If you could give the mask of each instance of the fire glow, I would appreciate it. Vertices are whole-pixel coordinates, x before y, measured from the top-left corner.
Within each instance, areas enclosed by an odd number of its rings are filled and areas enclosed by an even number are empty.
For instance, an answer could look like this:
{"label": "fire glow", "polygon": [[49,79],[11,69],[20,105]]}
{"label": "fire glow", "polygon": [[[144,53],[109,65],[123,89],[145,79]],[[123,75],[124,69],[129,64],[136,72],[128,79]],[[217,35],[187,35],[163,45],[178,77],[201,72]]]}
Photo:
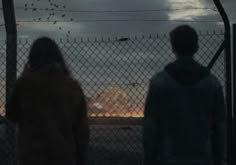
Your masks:
{"label": "fire glow", "polygon": [[[98,117],[105,118],[103,117],[112,118],[140,118],[144,117],[144,105],[141,103],[134,103],[130,98],[127,91],[125,89],[118,87],[109,87],[97,94],[95,98],[91,100],[88,100],[88,117]],[[0,105],[0,116],[5,116],[5,107]]]}
{"label": "fire glow", "polygon": [[109,87],[98,93],[94,100],[90,100],[88,103],[89,113],[89,117],[126,117],[139,118],[144,116],[143,113],[143,104],[134,104],[130,98],[127,91],[125,89],[118,87]]}
{"label": "fire glow", "polygon": [[124,113],[120,112],[122,113],[103,113],[105,114],[101,113],[95,114],[96,113],[92,113],[88,116],[91,117],[120,117],[131,118],[129,117],[136,118],[140,118],[144,116],[143,113],[144,112],[130,112]]}
{"label": "fire glow", "polygon": [[0,106],[0,116],[5,116],[5,108],[4,108]]}

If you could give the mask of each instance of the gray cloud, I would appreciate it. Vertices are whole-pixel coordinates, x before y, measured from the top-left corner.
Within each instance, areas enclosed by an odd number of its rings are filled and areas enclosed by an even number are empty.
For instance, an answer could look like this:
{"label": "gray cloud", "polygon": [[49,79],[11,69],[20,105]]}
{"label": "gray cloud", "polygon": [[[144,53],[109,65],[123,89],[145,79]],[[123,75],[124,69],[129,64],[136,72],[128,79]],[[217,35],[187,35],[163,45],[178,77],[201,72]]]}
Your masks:
{"label": "gray cloud", "polygon": [[[209,20],[220,20],[219,14],[211,10],[186,10],[189,8],[212,8],[215,6],[208,1],[200,0],[187,0],[183,1],[175,0],[150,0],[146,1],[142,0],[79,0],[50,0],[60,6],[58,7],[51,7],[54,11],[45,11],[48,6],[48,1],[41,1],[38,3],[34,0],[15,0],[17,20],[19,23],[18,32],[20,38],[26,38],[33,39],[38,36],[46,35],[55,38],[65,38],[70,30],[69,38],[78,37],[113,36],[129,36],[167,33],[174,27],[180,24],[189,23],[198,30],[218,30],[222,29],[222,25],[215,23],[209,23],[177,22],[176,20],[196,21]],[[110,85],[115,84],[126,88],[127,84],[135,82],[140,84],[137,96],[140,102],[144,97],[149,79],[155,72],[160,70],[169,62],[174,58],[167,38],[163,38],[160,42],[150,39],[129,41],[120,43],[116,42],[102,43],[99,44],[86,42],[80,43],[74,47],[72,45],[68,48],[65,40],[61,46],[66,59],[76,78],[80,80],[88,96],[93,97],[99,88],[105,88]],[[200,50],[198,54],[212,57],[222,40],[216,38],[213,43],[201,42],[200,48],[206,48]],[[74,12],[65,13],[60,11],[55,11],[56,10],[69,10],[74,11],[83,10],[95,11],[142,10],[169,9],[174,11],[166,10],[151,12],[140,12],[136,13],[130,12],[121,13],[121,12],[96,13],[86,12],[82,13]],[[26,47],[19,44],[18,47],[18,75],[21,71],[23,65],[26,60],[31,42],[29,42]],[[121,19],[125,20],[132,19],[173,20],[169,21],[131,22],[130,21],[118,22],[73,22],[77,20],[119,20]],[[236,6],[235,0],[224,0],[225,6],[230,14],[232,20],[236,14],[232,6]],[[5,53],[0,52],[0,76],[0,80],[4,80],[5,72],[5,64],[1,65],[5,58]],[[0,39],[5,40],[5,33],[1,31],[4,27],[0,27]],[[223,68],[216,68],[212,71],[223,73]],[[211,58],[207,59],[200,59],[202,63],[207,64]],[[53,22],[46,22],[50,13],[56,13],[48,19]],[[25,11],[25,3],[32,8]],[[54,20],[68,21],[66,22],[56,22],[54,25]],[[3,22],[2,15],[0,11],[0,22]],[[23,23],[18,21],[33,21]],[[217,62],[219,63],[223,62],[223,58]],[[66,9],[64,9],[64,3],[66,3]],[[32,11],[36,7],[38,11]],[[180,8],[184,10],[173,10]],[[132,56],[132,60],[127,58]],[[4,91],[0,89],[0,94]]]}
{"label": "gray cloud", "polygon": [[[51,0],[51,2],[46,1],[26,0],[19,0],[15,1],[17,21],[34,21],[32,22],[19,22],[18,32],[19,36],[32,38],[43,35],[59,38],[68,36],[68,37],[115,36],[138,35],[142,34],[167,33],[171,29],[179,24],[188,23],[200,30],[221,29],[221,25],[217,23],[204,23],[204,27],[202,23],[184,22],[178,22],[177,20],[195,21],[210,20],[220,20],[219,14],[211,10],[186,10],[189,8],[213,8],[214,4],[210,1],[194,0],[186,0],[182,1],[174,0],[164,0],[160,1],[152,0],[147,1],[139,0],[128,0],[124,1],[110,0],[79,0],[81,1],[73,0]],[[225,0],[224,4],[229,14],[232,21],[235,21],[236,13],[233,8],[236,4],[235,0]],[[151,12],[82,12],[64,12],[60,10],[79,11],[124,11],[147,10],[155,10],[157,9],[161,9],[161,11]],[[86,22],[85,20],[131,20],[129,19],[148,20],[159,20],[161,21],[139,22],[122,21],[116,22],[104,22],[100,21],[94,22]],[[0,27],[0,33],[3,37],[3,31],[4,29]],[[67,21],[65,22],[58,22],[54,24],[54,20]],[[2,23],[2,13],[0,13],[0,20]],[[74,21],[84,20],[85,22],[76,22]],[[174,10],[180,8],[184,10]],[[174,21],[164,21],[169,19]],[[162,9],[169,9],[174,11],[167,10]],[[35,7],[37,10],[33,11]],[[49,17],[53,12],[54,14]],[[48,20],[53,22],[47,22]]]}

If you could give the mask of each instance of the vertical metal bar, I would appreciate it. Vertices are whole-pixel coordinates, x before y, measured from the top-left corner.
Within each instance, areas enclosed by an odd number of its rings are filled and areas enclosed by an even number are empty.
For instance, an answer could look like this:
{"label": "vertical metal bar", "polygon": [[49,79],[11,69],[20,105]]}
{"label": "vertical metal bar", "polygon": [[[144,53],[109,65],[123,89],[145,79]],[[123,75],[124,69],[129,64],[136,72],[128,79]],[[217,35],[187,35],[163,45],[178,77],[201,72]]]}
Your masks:
{"label": "vertical metal bar", "polygon": [[[235,99],[235,91],[236,93],[235,88],[236,81],[235,79],[236,75],[235,71],[236,67],[235,69],[236,59],[236,24],[234,24],[233,27],[233,100]],[[236,113],[235,102],[233,101],[233,145],[234,143],[233,148],[233,152],[235,156],[235,152],[236,150],[235,148],[236,146],[235,137],[236,139],[235,132],[236,134],[235,129],[235,115]],[[236,159],[235,161],[236,157],[235,159],[234,157],[234,164],[236,163]]]}
{"label": "vertical metal bar", "polygon": [[17,59],[17,38],[16,21],[15,16],[14,5],[13,0],[2,0],[3,10],[5,25],[7,36],[6,34],[7,40],[6,60],[6,101],[8,100],[14,81],[15,83],[16,78],[17,68],[16,69]]}
{"label": "vertical metal bar", "polygon": [[231,53],[231,40],[230,23],[229,19],[220,1],[221,0],[214,0],[214,2],[218,10],[219,11],[224,22],[225,28],[225,59],[226,67],[226,83],[225,81],[226,89],[226,99],[227,117],[227,164],[229,165],[233,165],[233,161],[232,163],[233,158],[232,141],[233,140],[232,135],[232,123],[233,125],[232,118],[232,75],[232,71],[231,64],[232,60]]}
{"label": "vertical metal bar", "polygon": [[[17,63],[17,37],[16,22],[15,15],[14,4],[13,0],[2,0],[3,12],[5,24],[6,32],[6,37],[7,43],[6,41],[7,46],[6,53],[6,99],[5,101],[7,102],[10,96],[11,91],[13,87],[13,85],[16,79],[17,73],[17,67],[16,69]],[[9,157],[5,158],[8,165],[15,165],[16,163],[16,138],[15,134],[16,132],[15,125],[9,122],[7,122],[7,130],[6,134],[9,146],[6,150],[8,149],[8,156]]]}
{"label": "vertical metal bar", "polygon": [[211,70],[218,59],[223,51],[224,51],[225,47],[225,41],[223,41],[221,45],[217,51],[213,58],[210,62],[207,67],[208,67],[209,70]]}

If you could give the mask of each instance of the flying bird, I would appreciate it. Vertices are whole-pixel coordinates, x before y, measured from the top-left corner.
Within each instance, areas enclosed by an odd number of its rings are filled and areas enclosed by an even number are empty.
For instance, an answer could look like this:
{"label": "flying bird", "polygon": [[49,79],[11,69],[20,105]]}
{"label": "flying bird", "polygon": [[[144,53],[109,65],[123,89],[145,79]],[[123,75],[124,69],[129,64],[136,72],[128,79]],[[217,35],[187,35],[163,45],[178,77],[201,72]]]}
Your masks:
{"label": "flying bird", "polygon": [[67,15],[64,14],[60,17],[65,17]]}

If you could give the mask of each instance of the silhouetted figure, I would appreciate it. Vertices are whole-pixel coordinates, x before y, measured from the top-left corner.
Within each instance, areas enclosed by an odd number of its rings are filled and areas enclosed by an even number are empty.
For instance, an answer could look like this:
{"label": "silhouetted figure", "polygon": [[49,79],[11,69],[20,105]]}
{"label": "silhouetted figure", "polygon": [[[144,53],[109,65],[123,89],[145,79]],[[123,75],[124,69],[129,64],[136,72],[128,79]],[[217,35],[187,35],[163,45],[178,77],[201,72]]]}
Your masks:
{"label": "silhouetted figure", "polygon": [[6,117],[17,124],[17,152],[19,163],[18,165],[83,165],[87,164],[87,156],[89,136],[89,130],[88,126],[86,102],[85,97],[81,88],[77,81],[72,78],[61,53],[56,43],[48,38],[44,37],[35,41],[31,48],[27,63],[24,71],[16,83],[9,101],[6,106]]}
{"label": "silhouetted figure", "polygon": [[220,82],[204,67],[194,60],[194,55],[198,49],[198,36],[194,29],[187,25],[176,27],[170,34],[170,38],[173,51],[176,56],[176,61],[167,65],[164,70],[154,76],[151,80],[145,106],[144,129],[143,141],[145,157],[144,165],[222,165],[224,160],[225,142],[225,112],[223,92]]}

